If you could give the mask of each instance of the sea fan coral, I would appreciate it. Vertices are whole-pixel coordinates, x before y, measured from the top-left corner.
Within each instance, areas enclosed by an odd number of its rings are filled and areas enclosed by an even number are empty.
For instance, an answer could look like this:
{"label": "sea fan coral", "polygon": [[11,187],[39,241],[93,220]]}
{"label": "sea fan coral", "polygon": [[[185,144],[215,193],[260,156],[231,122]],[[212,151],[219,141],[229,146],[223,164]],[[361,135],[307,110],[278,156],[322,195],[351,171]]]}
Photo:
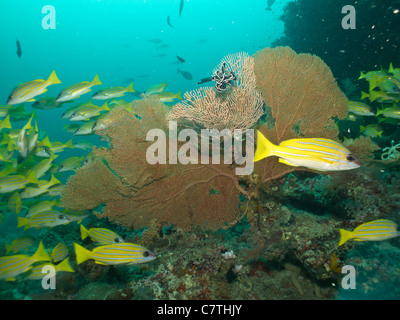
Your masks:
{"label": "sea fan coral", "polygon": [[122,107],[112,110],[109,115],[110,126],[96,133],[110,137],[111,147],[93,162],[78,170],[68,182],[62,198],[63,206],[73,209],[90,209],[104,203],[103,213],[97,216],[107,218],[128,228],[138,228],[147,226],[151,221],[174,224],[184,229],[190,229],[192,225],[206,226],[210,229],[220,228],[230,223],[235,223],[240,215],[239,208],[239,191],[242,191],[232,166],[216,165],[149,164],[146,159],[146,150],[153,143],[146,140],[146,133],[153,128],[165,128],[165,106],[154,97],[147,97],[133,103],[133,113]]}
{"label": "sea fan coral", "polygon": [[171,111],[167,116],[167,120],[185,120],[199,124],[204,128],[211,129],[215,128],[219,130],[228,129],[232,130],[237,129],[244,129],[251,128],[264,113],[262,98],[256,87],[256,79],[254,73],[254,58],[245,53],[239,53],[234,55],[229,55],[223,58],[216,70],[219,70],[224,63],[226,67],[226,70],[235,74],[237,79],[232,87],[222,93],[216,92],[212,87],[205,87],[185,93],[184,100],[173,107]]}

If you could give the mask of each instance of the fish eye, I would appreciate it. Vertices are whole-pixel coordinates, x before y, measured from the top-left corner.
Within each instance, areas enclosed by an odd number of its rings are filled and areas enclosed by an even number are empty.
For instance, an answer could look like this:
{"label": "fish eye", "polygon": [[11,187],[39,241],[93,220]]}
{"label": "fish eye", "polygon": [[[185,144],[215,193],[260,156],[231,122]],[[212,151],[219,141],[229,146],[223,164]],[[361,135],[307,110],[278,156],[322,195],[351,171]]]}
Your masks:
{"label": "fish eye", "polygon": [[117,243],[119,243],[121,241],[117,238],[116,238],[113,240]]}
{"label": "fish eye", "polygon": [[148,257],[150,255],[148,251],[145,251],[143,254],[144,257]]}
{"label": "fish eye", "polygon": [[62,219],[60,220],[66,219],[66,216],[64,215],[59,215],[59,219]]}
{"label": "fish eye", "polygon": [[351,162],[355,160],[355,159],[352,155],[348,155],[346,159]]}

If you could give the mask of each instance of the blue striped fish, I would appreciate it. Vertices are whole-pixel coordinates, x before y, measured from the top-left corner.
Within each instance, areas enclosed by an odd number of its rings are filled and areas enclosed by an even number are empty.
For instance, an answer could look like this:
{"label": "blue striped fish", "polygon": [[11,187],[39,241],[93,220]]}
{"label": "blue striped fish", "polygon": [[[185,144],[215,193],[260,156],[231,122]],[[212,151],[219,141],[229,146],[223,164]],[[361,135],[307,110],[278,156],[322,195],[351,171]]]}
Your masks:
{"label": "blue striped fish", "polygon": [[65,215],[59,212],[54,210],[49,210],[51,211],[40,212],[36,214],[29,218],[17,217],[18,223],[17,227],[24,227],[24,230],[35,227],[33,228],[53,227],[59,225],[66,224],[70,222],[69,218]]}
{"label": "blue striped fish", "polygon": [[347,240],[353,239],[356,241],[381,241],[396,237],[400,235],[400,232],[397,231],[397,225],[393,221],[384,219],[380,219],[369,222],[363,224],[354,229],[354,231],[350,231],[342,229],[339,229],[340,235],[340,241],[338,245],[339,246],[343,245]]}
{"label": "blue striped fish", "polygon": [[266,157],[275,156],[279,157],[279,162],[292,166],[298,166],[320,171],[337,171],[354,169],[360,167],[360,161],[345,147],[339,143],[329,139],[319,138],[293,139],[284,141],[277,146],[273,144],[259,131],[257,131],[257,146],[254,158],[254,162],[258,161]]}
{"label": "blue striped fish", "polygon": [[53,262],[56,263],[63,260],[67,257],[68,253],[68,249],[66,245],[64,243],[60,242],[52,249],[51,256]]}
{"label": "blue striped fish", "polygon": [[124,243],[125,241],[123,238],[114,232],[105,228],[92,228],[88,230],[82,225],[80,225],[81,237],[82,241],[83,240],[89,236],[91,239],[99,244],[107,245],[108,244]]}
{"label": "blue striped fish", "polygon": [[130,265],[148,262],[156,258],[155,254],[146,248],[136,244],[130,243],[124,243],[114,244],[102,246],[95,248],[92,252],[75,243],[74,244],[76,256],[77,264],[80,264],[89,259],[95,260],[95,263],[105,265],[117,265],[121,264]]}
{"label": "blue striped fish", "polygon": [[11,94],[7,102],[7,105],[13,105],[29,101],[34,101],[33,97],[41,94],[47,91],[46,89],[49,85],[61,83],[57,76],[54,70],[47,80],[39,79],[24,83],[21,84],[16,87]]}
{"label": "blue striped fish", "polygon": [[10,256],[0,257],[0,280],[4,279],[8,281],[14,281],[16,276],[27,271],[31,268],[32,264],[38,261],[50,261],[51,259],[44,248],[42,242],[40,242],[39,246],[36,252],[33,256],[23,255],[14,255]]}
{"label": "blue striped fish", "polygon": [[19,252],[27,249],[31,247],[33,243],[33,237],[26,235],[13,240],[11,244],[5,244],[6,251],[6,255],[7,255],[12,252],[13,253]]}
{"label": "blue striped fish", "polygon": [[97,74],[91,82],[87,81],[83,81],[79,83],[70,86],[64,89],[58,96],[56,100],[56,102],[61,102],[68,101],[73,99],[78,98],[82,95],[90,91],[91,91],[90,87],[97,85],[101,85],[102,83],[99,79],[98,75]]}

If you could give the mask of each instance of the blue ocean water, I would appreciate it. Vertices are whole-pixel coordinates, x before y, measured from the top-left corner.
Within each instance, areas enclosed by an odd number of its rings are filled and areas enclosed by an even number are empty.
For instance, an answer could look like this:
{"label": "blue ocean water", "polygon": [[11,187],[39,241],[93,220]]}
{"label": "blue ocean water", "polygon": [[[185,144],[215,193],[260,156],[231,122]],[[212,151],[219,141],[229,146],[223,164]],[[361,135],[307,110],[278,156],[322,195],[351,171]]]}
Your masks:
{"label": "blue ocean water", "polygon": [[[87,102],[91,95],[99,89],[114,86],[127,86],[132,82],[137,93],[145,92],[151,86],[167,81],[169,93],[185,92],[199,88],[198,81],[209,76],[225,55],[246,51],[250,56],[263,48],[288,45],[298,52],[310,52],[321,56],[331,68],[340,87],[350,99],[366,88],[356,83],[360,71],[367,72],[381,67],[388,69],[390,61],[399,68],[400,60],[385,47],[380,53],[374,49],[381,46],[364,40],[363,51],[366,47],[371,56],[363,55],[359,61],[368,62],[360,66],[354,57],[359,39],[355,33],[342,41],[335,40],[333,47],[329,39],[340,30],[340,19],[329,19],[331,11],[319,7],[318,1],[262,0],[247,1],[177,0],[169,1],[157,0],[37,1],[21,0],[2,3],[0,13],[0,105],[5,105],[10,94],[17,84],[37,79],[46,79],[54,69],[62,83],[50,86],[47,92],[38,97],[56,97],[65,87],[81,81],[91,81],[97,73],[103,85],[58,109],[44,110],[32,109],[31,102],[24,103],[28,112],[35,111],[40,132],[46,132],[51,141],[87,140],[98,146],[107,146],[107,142],[100,141],[96,135],[77,137],[63,128],[71,122],[60,118],[63,112],[76,103]],[[157,262],[151,267],[122,267],[118,270],[93,267],[81,268],[79,276],[60,276],[61,288],[58,294],[51,295],[36,285],[22,281],[11,284],[0,279],[0,299],[107,299],[111,293],[117,299],[252,299],[400,299],[395,287],[400,281],[396,270],[399,242],[364,243],[355,249],[341,252],[340,262],[358,265],[358,291],[350,291],[332,286],[332,278],[313,280],[303,269],[299,280],[307,293],[301,293],[294,278],[300,274],[300,267],[308,265],[295,254],[288,254],[283,263],[277,258],[280,247],[265,247],[249,235],[249,223],[245,219],[230,231],[212,236],[215,241],[207,240],[208,234],[199,230],[187,235],[184,242],[172,227],[165,226],[157,232],[168,237],[168,246],[159,239],[151,244],[151,249],[179,252],[188,258],[180,271],[176,260]],[[372,186],[365,197],[360,190],[358,196],[368,199],[367,204],[349,201],[342,208],[371,216],[389,213],[390,217],[397,217],[398,205],[395,192],[400,180],[395,170],[379,175],[379,186]],[[64,241],[72,251],[74,242],[79,241],[80,231],[76,224],[60,229],[23,230],[16,227],[16,217],[10,213],[3,197],[1,211],[7,214],[4,222],[0,224],[0,246],[22,235],[29,234],[53,246],[59,241]],[[315,8],[321,15],[320,21],[332,23],[331,28],[320,27],[308,28],[293,18],[311,18],[302,12],[296,15],[294,6],[302,2],[305,8]],[[92,227],[106,227],[131,239],[141,239],[144,230],[126,230],[122,227],[90,216],[85,225]],[[285,186],[294,193],[300,190],[317,198],[317,191],[308,188],[310,182],[331,188],[330,183],[317,176],[299,176],[298,188]],[[391,140],[400,136],[398,127],[384,124],[384,136],[376,142],[381,149],[390,145]],[[360,126],[376,122],[369,119],[347,124],[352,130],[341,130],[341,135],[350,138],[360,135]],[[45,29],[42,24],[48,13],[41,10],[50,4],[55,10],[55,29]],[[56,158],[58,163],[69,157],[87,155],[89,151],[67,149]],[[388,23],[388,33],[376,37],[382,42],[394,42],[389,33],[398,34],[397,25]],[[272,232],[264,228],[274,243],[289,236],[280,230]],[[247,256],[229,268],[223,263],[230,260],[230,245],[237,257]],[[182,253],[189,240],[200,254],[194,257],[188,253]],[[386,191],[392,196],[381,207],[377,203]],[[209,275],[214,273],[222,276],[213,282],[202,278],[205,273]],[[376,172],[363,181],[365,187],[373,181],[380,168],[375,168]],[[70,171],[59,176],[60,182],[65,183],[74,172]],[[320,267],[329,269],[333,263],[325,257]],[[282,196],[282,204],[293,210],[291,200]],[[322,201],[323,214],[330,215],[329,205]],[[299,228],[309,221],[300,214],[298,220]],[[340,183],[330,194],[342,196]],[[21,44],[21,57],[16,56],[16,39]],[[13,128],[21,128],[27,121],[12,122]],[[341,6],[329,1],[337,9],[335,18],[341,15]],[[139,96],[127,93],[123,99],[130,101]],[[202,241],[208,241],[208,248],[214,252],[204,252]],[[238,288],[216,290],[216,288],[238,284]],[[193,79],[186,79],[178,70],[190,73]],[[341,211],[332,221],[344,221]],[[222,259],[211,263],[216,251]],[[365,18],[360,30],[374,30],[370,25],[364,28]],[[268,261],[272,254],[281,265]],[[216,286],[207,291],[206,281]],[[294,219],[281,220],[279,227]],[[268,216],[265,221],[275,222],[275,217]],[[319,244],[323,247],[326,239],[321,236]],[[352,217],[351,223],[365,222]],[[389,7],[388,11],[393,15],[395,7]],[[326,236],[331,242],[334,236],[330,233]],[[308,242],[302,254],[312,246]],[[197,281],[189,281],[187,275],[192,276]],[[324,34],[324,40],[319,39],[316,35]],[[184,63],[179,62],[177,56],[185,59]],[[194,275],[196,265],[201,271]],[[310,201],[309,207],[315,207],[315,202]],[[261,207],[265,208],[269,205],[267,200]],[[93,101],[100,106],[104,101]],[[265,10],[270,3],[272,10]],[[166,277],[160,281],[160,273]],[[298,201],[297,210],[303,203]],[[330,204],[336,201],[333,195]],[[337,226],[332,222],[332,231]],[[316,290],[322,290],[322,297]]]}

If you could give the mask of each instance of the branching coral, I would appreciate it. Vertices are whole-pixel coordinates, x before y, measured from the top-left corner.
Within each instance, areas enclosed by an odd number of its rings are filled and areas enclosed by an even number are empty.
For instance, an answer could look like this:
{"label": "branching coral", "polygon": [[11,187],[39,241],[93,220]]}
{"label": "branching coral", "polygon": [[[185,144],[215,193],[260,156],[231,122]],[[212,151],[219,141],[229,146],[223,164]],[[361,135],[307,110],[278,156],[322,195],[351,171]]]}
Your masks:
{"label": "branching coral", "polygon": [[383,149],[382,150],[381,160],[385,160],[383,161],[390,160],[396,160],[400,159],[400,143],[398,143],[394,145],[394,140],[392,140],[391,143],[391,147],[387,147]]}

